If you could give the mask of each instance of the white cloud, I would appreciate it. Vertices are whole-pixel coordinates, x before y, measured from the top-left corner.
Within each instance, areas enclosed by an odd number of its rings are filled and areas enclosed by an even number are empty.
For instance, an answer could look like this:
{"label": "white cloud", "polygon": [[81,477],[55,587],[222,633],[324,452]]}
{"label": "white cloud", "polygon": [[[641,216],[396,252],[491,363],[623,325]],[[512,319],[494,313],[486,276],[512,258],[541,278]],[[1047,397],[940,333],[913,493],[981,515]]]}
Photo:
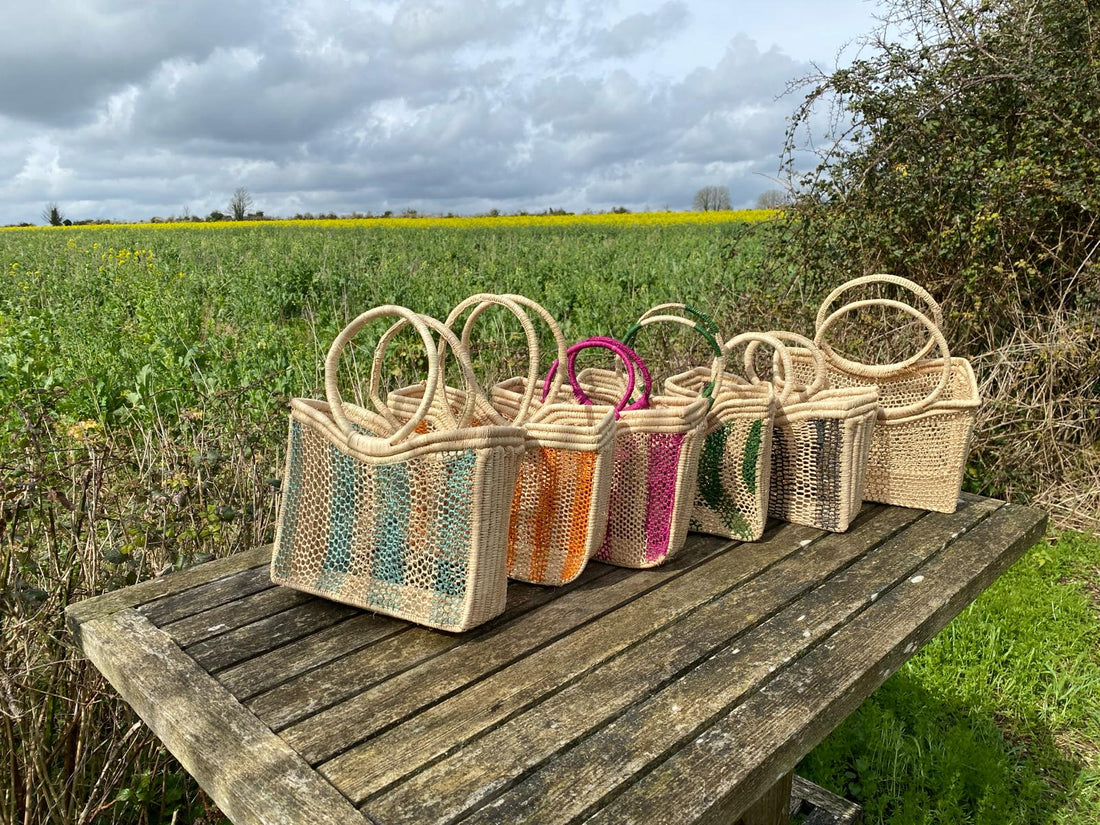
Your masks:
{"label": "white cloud", "polygon": [[[192,0],[186,3],[91,0],[75,6],[60,0],[19,1],[5,11],[8,30],[22,33],[0,52],[0,190],[0,223],[37,219],[45,202],[57,200],[69,216],[132,219],[224,208],[233,189],[244,185],[267,214],[415,208],[429,212],[626,206],[686,208],[700,185],[728,185],[736,202],[750,203],[772,183],[760,177],[777,169],[784,127],[795,100],[778,96],[809,64],[774,44],[780,29],[749,25],[776,15],[726,0],[406,0],[383,2],[325,0],[260,5],[242,0]],[[812,9],[820,18],[845,19],[835,6],[791,0],[803,9],[792,28],[804,42]]]}

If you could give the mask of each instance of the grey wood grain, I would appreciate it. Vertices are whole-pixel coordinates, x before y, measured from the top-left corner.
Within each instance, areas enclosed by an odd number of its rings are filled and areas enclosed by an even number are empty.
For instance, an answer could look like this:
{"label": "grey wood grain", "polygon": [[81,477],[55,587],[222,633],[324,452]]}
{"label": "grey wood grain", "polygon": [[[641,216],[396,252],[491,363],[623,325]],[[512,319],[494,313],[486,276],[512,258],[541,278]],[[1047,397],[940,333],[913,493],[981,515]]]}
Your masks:
{"label": "grey wood grain", "polygon": [[[622,777],[629,778],[631,751],[650,751],[661,735],[678,742],[706,719],[708,704],[719,707],[750,690],[776,668],[812,644],[870,601],[870,595],[911,571],[921,558],[936,551],[958,526],[925,529],[925,540],[906,553],[898,549],[922,524],[897,537],[898,530],[919,517],[917,512],[890,508],[871,521],[859,520],[847,536],[832,535],[801,549],[744,586],[704,606],[690,616],[649,639],[458,752],[412,776],[365,807],[373,818],[389,823],[451,821],[464,811],[505,790],[555,753],[575,745],[580,738],[616,719],[623,711],[667,688],[666,700],[648,715],[635,711],[636,723],[656,725],[654,740],[638,741],[639,732],[599,736],[558,760],[513,795],[517,799],[537,799],[557,791],[576,800],[571,781],[595,790],[611,789],[614,765],[623,760]],[[499,816],[510,821],[518,812],[507,805],[483,816],[485,822]],[[548,801],[545,809],[561,813],[577,812],[559,799]],[[687,679],[694,684],[678,692],[668,685]],[[418,814],[414,821],[407,816],[412,799]],[[973,522],[989,511],[971,512]],[[347,788],[350,798],[359,799],[355,788]]]}
{"label": "grey wood grain", "polygon": [[324,599],[312,599],[275,614],[187,647],[187,654],[210,673],[252,658],[360,613],[360,609]]}
{"label": "grey wood grain", "polygon": [[398,638],[385,638],[377,644],[324,662],[320,647],[315,654],[316,666],[303,670],[300,676],[285,680],[246,702],[251,709],[277,731],[369,689],[377,683],[432,658],[465,645],[477,644],[480,639],[497,633],[503,627],[518,621],[531,610],[549,601],[557,599],[586,583],[621,575],[621,571],[599,564],[589,564],[578,579],[562,588],[536,587],[532,585],[509,585],[507,608],[502,616],[462,634],[452,634],[421,627],[412,627]]}
{"label": "grey wood grain", "polygon": [[[416,799],[417,822],[445,822],[461,813],[454,806],[473,804],[634,703],[651,694],[692,664],[714,654],[734,636],[782,608],[818,582],[919,516],[915,511],[879,511],[876,519],[861,518],[850,537],[825,536],[804,546],[781,535],[770,541],[739,547],[693,572],[697,583],[710,592],[698,601],[682,590],[684,615],[616,654],[619,633],[644,629],[624,612],[612,613],[589,627],[593,651],[568,649],[573,636],[556,644],[569,666],[548,663],[540,668],[538,654],[483,681],[365,745],[364,757],[354,761],[355,778],[344,777],[325,764],[321,769],[357,803],[404,776],[407,780],[397,790],[370,804],[371,816],[390,822],[409,822],[408,801]],[[446,751],[447,742],[459,743],[482,733],[510,713],[507,722],[434,766],[420,767]],[[585,656],[590,656],[592,668],[570,684],[570,674],[586,663]],[[401,753],[401,759],[389,766],[377,757],[384,753]],[[527,708],[515,716],[514,705],[527,698]],[[523,677],[531,682],[531,690],[519,690]],[[537,680],[522,674],[533,665]],[[750,580],[742,570],[762,570]],[[487,775],[496,778],[489,784],[479,778]]]}
{"label": "grey wood grain", "polygon": [[[673,817],[706,823],[726,822],[746,805],[754,787],[791,768],[919,648],[1044,534],[1046,515],[1036,510],[1008,504],[956,540],[867,608],[858,619],[845,625],[824,644],[815,647],[793,667],[784,669],[763,689],[720,718],[702,734],[649,771],[637,774],[636,781],[588,820],[594,823],[661,821]],[[671,785],[681,789],[675,800],[667,792]]]}
{"label": "grey wood grain", "polygon": [[[679,557],[665,567],[645,570],[616,569],[600,580],[602,586],[582,588],[550,601],[521,622],[513,622],[499,632],[409,670],[344,703],[283,731],[285,739],[313,764],[363,742],[322,769],[347,779],[350,794],[360,795],[365,784],[373,779],[368,766],[378,764],[369,756],[386,747],[369,740],[390,725],[440,703],[451,694],[491,676],[514,662],[517,667],[492,682],[500,688],[490,703],[495,712],[514,703],[544,680],[566,679],[630,643],[647,628],[656,629],[710,596],[714,591],[701,567],[731,543],[712,543],[713,552]],[[759,569],[758,558],[774,561],[779,552],[760,549],[764,545],[740,545],[732,556],[740,566],[740,579]],[[798,547],[799,537],[813,537],[818,532],[787,525],[774,533],[774,546],[787,553]],[[595,621],[619,608],[625,611],[608,623]],[[425,722],[419,719],[399,730],[407,734]]]}
{"label": "grey wood grain", "polygon": [[236,825],[361,825],[368,820],[175,645],[168,635],[131,609],[123,609],[109,616],[80,623],[79,638],[85,653]]}
{"label": "grey wood grain", "polygon": [[269,569],[266,565],[244,570],[180,592],[176,592],[140,606],[136,609],[158,627],[174,622],[188,616],[240,599],[257,592],[275,587],[270,580]]}
{"label": "grey wood grain", "polygon": [[240,598],[168,623],[158,624],[182,647],[187,647],[312,600],[314,596],[285,587],[272,586],[255,592],[246,592]]}
{"label": "grey wood grain", "polygon": [[209,562],[84,600],[69,606],[66,610],[66,616],[71,628],[77,623],[107,616],[119,610],[138,606],[168,595],[175,594],[242,571],[266,565],[270,562],[272,547],[269,545]]}

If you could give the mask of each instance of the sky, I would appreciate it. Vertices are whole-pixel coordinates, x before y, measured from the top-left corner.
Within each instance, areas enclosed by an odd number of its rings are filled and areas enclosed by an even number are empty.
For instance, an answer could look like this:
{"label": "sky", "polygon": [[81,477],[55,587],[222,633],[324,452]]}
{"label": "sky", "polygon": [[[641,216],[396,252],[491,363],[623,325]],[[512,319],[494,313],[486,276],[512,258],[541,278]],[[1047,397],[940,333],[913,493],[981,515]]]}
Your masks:
{"label": "sky", "polygon": [[778,188],[779,155],[788,118],[802,96],[784,92],[814,64],[827,69],[849,58],[876,21],[870,0],[427,0],[270,0],[4,0],[0,20],[7,37],[0,53],[0,223],[43,222],[42,211],[52,202],[70,219],[142,220],[226,211],[234,190],[243,186],[264,214],[405,212],[470,214],[561,209],[576,211],[687,209],[702,186],[728,186],[734,207],[752,206],[762,191]]}

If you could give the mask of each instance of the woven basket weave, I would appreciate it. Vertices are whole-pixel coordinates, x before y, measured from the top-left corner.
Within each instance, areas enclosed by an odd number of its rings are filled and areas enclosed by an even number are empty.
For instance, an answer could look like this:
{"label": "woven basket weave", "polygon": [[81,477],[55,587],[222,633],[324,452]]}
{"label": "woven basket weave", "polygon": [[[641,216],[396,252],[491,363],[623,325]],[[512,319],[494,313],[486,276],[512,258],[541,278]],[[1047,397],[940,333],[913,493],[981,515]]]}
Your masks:
{"label": "woven basket weave", "polygon": [[[858,279],[837,289],[823,304],[815,338],[826,357],[828,381],[837,389],[874,384],[879,394],[880,409],[871,440],[863,495],[865,500],[950,513],[956,509],[980,398],[973,369],[966,359],[952,357],[938,322],[938,305],[931,318],[909,304],[889,299],[867,299],[846,304],[830,314],[825,314],[836,296],[846,288],[872,279]],[[928,329],[931,345],[939,349],[940,358],[910,358],[893,364],[868,365],[843,358],[826,343],[827,332],[843,315],[869,306],[885,306],[910,315]]]}
{"label": "woven basket weave", "polygon": [[[441,324],[397,306],[381,306],[359,315],[335,340],[325,361],[327,402],[293,398],[284,488],[271,567],[272,582],[443,630],[462,631],[498,615],[505,607],[508,511],[524,446],[523,430],[513,426],[470,426],[471,407],[457,420],[447,404],[435,404],[435,393],[443,391],[438,353],[430,327],[456,348],[468,399],[483,396],[457,337]],[[428,375],[422,398],[410,416],[383,406],[372,411],[343,401],[337,383],[337,367],[346,344],[369,320],[398,316],[414,326],[428,353]]]}
{"label": "woven basket weave", "polygon": [[[616,421],[615,450],[606,536],[595,559],[620,566],[636,568],[655,567],[674,557],[684,545],[688,531],[709,402],[705,396],[688,397],[665,394],[654,396],[643,393],[635,403],[625,406]],[[626,379],[621,371],[591,368],[575,373],[576,351],[568,361],[570,382],[582,400],[591,397],[603,403],[618,404],[626,392]],[[628,355],[641,370],[648,385],[648,373],[635,353]],[[716,361],[711,381],[721,372],[721,365]]]}
{"label": "woven basket weave", "polygon": [[[757,540],[763,533],[768,517],[772,469],[773,429],[777,399],[770,384],[751,381],[725,370],[712,393],[713,403],[707,417],[706,435],[699,463],[697,489],[694,499],[690,526],[694,531],[747,541]],[[710,376],[708,368],[699,367],[666,379],[665,388],[668,393],[687,396],[705,392]],[[722,349],[725,356],[741,345],[765,343],[791,368],[785,344],[770,335],[759,333],[743,333],[730,340]]]}
{"label": "woven basket weave", "polygon": [[[561,390],[564,370],[557,367],[567,359],[567,345],[556,321],[545,308],[522,295],[501,296],[537,314],[552,332],[558,355],[545,382],[533,381],[530,373],[500,382],[490,390],[490,401],[497,411],[525,429],[526,447],[511,505],[508,550],[508,577],[543,585],[562,585],[576,578],[600,546],[605,536],[615,438],[614,411],[610,406],[583,406]],[[466,309],[474,307],[462,331],[462,342],[468,345],[472,323],[493,302],[488,296],[476,295],[459,304],[446,321],[451,326]],[[538,348],[531,351],[531,363],[538,365]],[[547,386],[538,394],[542,382]]]}
{"label": "woven basket weave", "polygon": [[[792,362],[803,370],[808,364],[812,378],[808,385],[795,383],[779,362],[775,365],[773,382],[780,390],[772,439],[771,462],[772,471],[768,510],[770,516],[786,521],[835,532],[844,532],[861,509],[867,460],[878,410],[878,394],[874,385],[828,388],[825,360],[821,350],[805,337],[791,332],[773,331],[769,335],[797,345],[788,347]],[[746,369],[754,383],[759,380],[753,367],[753,348],[746,351]],[[783,395],[788,386],[797,389],[793,394]]]}

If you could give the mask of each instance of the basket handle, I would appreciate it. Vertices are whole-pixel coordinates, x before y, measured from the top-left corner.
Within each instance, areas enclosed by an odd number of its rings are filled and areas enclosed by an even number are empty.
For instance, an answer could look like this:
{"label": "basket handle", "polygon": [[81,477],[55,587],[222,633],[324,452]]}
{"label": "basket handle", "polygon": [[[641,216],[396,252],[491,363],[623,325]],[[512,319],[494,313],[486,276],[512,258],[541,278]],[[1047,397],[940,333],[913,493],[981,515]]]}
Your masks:
{"label": "basket handle", "polygon": [[639,321],[661,314],[666,314],[670,311],[678,311],[693,319],[708,333],[717,341],[720,334],[718,326],[711,316],[691,305],[684,303],[673,302],[653,306],[640,316]]}
{"label": "basket handle", "polygon": [[[397,317],[402,325],[410,324],[421,337],[428,359],[428,371],[423,398],[412,416],[402,426],[386,404],[372,394],[371,399],[377,411],[396,430],[386,439],[390,445],[395,445],[410,434],[427,416],[440,383],[441,371],[437,346],[431,332],[432,327],[443,327],[437,320],[419,315],[406,308],[394,305],[382,305],[362,313],[350,322],[337,336],[330,347],[325,360],[325,393],[334,419],[350,444],[368,438],[354,429],[344,411],[344,403],[338,384],[338,369],[341,357],[349,341],[368,323],[378,318]],[[477,387],[468,358],[459,359],[467,385],[468,396],[467,407],[471,406]],[[375,349],[375,357],[372,372],[377,369],[385,350],[384,346]],[[445,414],[449,424],[456,427],[457,423],[448,405],[444,405],[447,409]]]}
{"label": "basket handle", "polygon": [[[833,305],[838,297],[848,291],[862,285],[883,283],[897,285],[911,292],[923,302],[936,326],[942,330],[943,326],[942,308],[929,292],[913,281],[903,277],[889,274],[872,274],[851,279],[833,290],[824,300],[819,309],[815,323],[815,329],[820,330]],[[916,354],[905,360],[878,367],[877,377],[887,377],[893,372],[904,370],[927,356],[937,345],[934,337],[930,337]],[[853,370],[851,365],[859,363],[844,358],[834,351],[828,343],[821,339],[821,335],[815,335],[815,340],[831,362],[844,369]]]}
{"label": "basket handle", "polygon": [[[760,345],[764,344],[772,348],[782,367],[784,374],[793,374],[793,366],[789,351],[780,338],[772,333],[756,332],[746,332],[738,335],[726,342],[723,348],[727,356],[735,349],[744,344],[746,348],[744,359],[746,374],[754,385],[761,383],[752,365],[752,355]],[[784,382],[778,398],[781,403],[785,402],[794,390],[795,386],[793,382]]]}
{"label": "basket handle", "polygon": [[[652,386],[652,379],[645,364],[635,352],[616,339],[604,336],[594,336],[574,344],[568,349],[565,364],[569,382],[576,400],[583,405],[592,405],[593,401],[584,391],[579,382],[576,372],[576,360],[580,352],[587,349],[598,348],[606,349],[616,354],[624,363],[627,374],[626,387],[623,395],[614,407],[614,415],[617,420],[623,411],[648,408]],[[642,393],[638,401],[630,402],[636,384],[636,372],[641,372],[643,383]],[[548,374],[543,390],[545,398],[549,391],[552,377]],[[559,371],[559,365],[557,361],[551,368],[551,373]]]}
{"label": "basket handle", "polygon": [[711,379],[701,390],[700,395],[709,399],[713,402],[713,395],[725,367],[726,352],[706,326],[681,316],[665,314],[651,314],[647,312],[629,329],[623,339],[624,345],[631,347],[643,327],[661,323],[675,323],[693,330],[703,337],[710,347],[714,355],[711,366]]}
{"label": "basket handle", "polygon": [[[474,308],[463,327],[460,341],[468,354],[472,329],[478,317],[492,305],[502,306],[509,310],[519,321],[526,337],[529,357],[527,380],[519,408],[511,422],[514,426],[520,426],[529,416],[531,407],[537,387],[539,372],[540,351],[537,334],[529,317],[513,296],[480,293],[469,296],[453,308],[445,323],[451,329],[457,320],[470,306]],[[445,357],[446,347],[441,345],[440,352],[441,361]]]}
{"label": "basket handle", "polygon": [[[797,333],[789,331],[771,330],[766,334],[783,342],[796,344],[809,352],[814,364],[814,377],[810,385],[803,385],[796,382],[790,382],[790,386],[805,399],[810,398],[826,387],[828,381],[824,355],[820,348],[810,339]],[[743,356],[746,373],[752,383],[757,384],[760,380],[755,370],[754,357],[761,341],[750,341]],[[781,358],[774,374],[773,383],[784,388],[788,385],[784,363]],[[781,400],[786,401],[788,394],[781,394]]]}
{"label": "basket handle", "polygon": [[[868,306],[885,306],[905,312],[924,324],[929,331],[941,354],[942,367],[939,380],[935,387],[921,400],[907,405],[887,408],[880,405],[879,418],[883,420],[893,420],[921,413],[933,404],[942,394],[952,377],[952,366],[949,348],[946,340],[938,325],[919,310],[905,303],[889,299],[867,299],[847,304],[835,311],[824,320],[818,331],[818,337],[822,336],[838,319],[849,312]],[[885,375],[877,367],[856,362],[846,362],[852,366],[847,370],[852,374],[873,380],[898,375],[901,371],[896,369]]]}

